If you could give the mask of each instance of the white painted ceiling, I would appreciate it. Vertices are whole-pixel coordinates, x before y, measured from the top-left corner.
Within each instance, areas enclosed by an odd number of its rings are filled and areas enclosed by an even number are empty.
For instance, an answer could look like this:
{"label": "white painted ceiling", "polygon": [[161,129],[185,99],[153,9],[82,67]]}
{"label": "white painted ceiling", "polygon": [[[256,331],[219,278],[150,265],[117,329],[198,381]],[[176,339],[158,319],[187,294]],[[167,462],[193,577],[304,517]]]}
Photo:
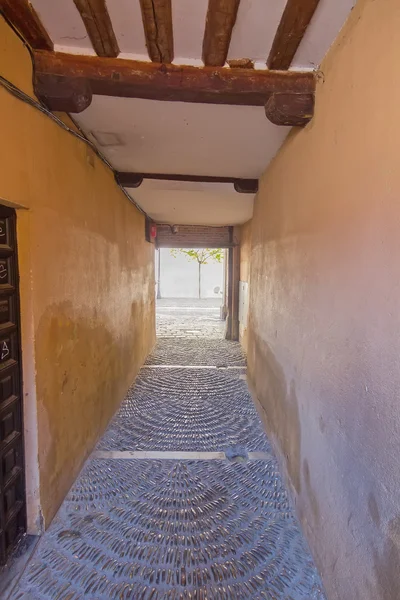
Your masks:
{"label": "white painted ceiling", "polygon": [[173,224],[188,224],[220,226],[225,225],[235,225],[244,223],[252,217],[254,194],[240,194],[234,191],[232,184],[218,184],[145,180],[141,186],[135,189],[128,189],[129,193],[147,213],[151,217],[158,222]]}
{"label": "white painted ceiling", "polygon": [[[289,128],[274,126],[266,119],[263,108],[172,102],[166,102],[137,99],[94,96],[90,107],[80,115],[75,115],[75,119],[91,138],[117,171],[251,178],[258,178],[275,153],[288,133]],[[145,180],[139,188],[128,190],[130,194],[154,221],[176,224],[231,225],[247,222],[252,216],[253,195],[236,193],[232,184],[200,184],[180,182]]]}
{"label": "white painted ceiling", "polygon": [[[74,118],[118,171],[128,171],[251,178],[258,178],[278,151],[290,128],[273,126],[266,118],[262,107],[227,106],[153,101],[148,100],[94,96],[92,105]],[[138,203],[156,220],[172,223],[212,224],[217,225],[242,223],[252,217],[252,195],[234,193],[231,185],[218,184],[193,188],[193,184],[178,183],[171,187],[171,182],[146,180],[140,187],[129,191]],[[251,58],[257,67],[263,69],[287,0],[241,0],[227,59]],[[291,69],[313,69],[318,67],[347,17],[356,0],[321,0],[295,56]],[[31,0],[58,51],[95,55],[78,11],[72,0]],[[202,66],[201,55],[208,0],[172,0],[175,64],[190,64]],[[148,61],[139,0],[107,0],[107,6],[121,52],[120,57]]]}
{"label": "white painted ceiling", "polygon": [[288,128],[274,126],[266,119],[263,107],[249,107],[173,102],[99,96],[94,96],[92,103],[85,112],[73,117],[87,133],[94,134],[93,141],[99,140],[98,147],[118,171],[129,171],[194,175],[227,176],[242,178],[258,178],[281,144],[288,132]]}

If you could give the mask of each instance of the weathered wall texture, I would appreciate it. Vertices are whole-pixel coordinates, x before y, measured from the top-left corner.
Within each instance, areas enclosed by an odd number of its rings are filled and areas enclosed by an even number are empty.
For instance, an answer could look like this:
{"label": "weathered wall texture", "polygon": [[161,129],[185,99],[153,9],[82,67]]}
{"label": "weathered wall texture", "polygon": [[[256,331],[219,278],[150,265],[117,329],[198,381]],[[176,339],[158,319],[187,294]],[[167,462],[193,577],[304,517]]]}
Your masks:
{"label": "weathered wall texture", "polygon": [[[251,230],[252,222],[251,220],[241,226],[240,231],[240,282],[247,282],[248,286],[248,293],[250,293],[250,271],[251,249]],[[248,350],[248,323],[239,323],[239,333],[240,341],[245,352]]]}
{"label": "weathered wall texture", "polygon": [[[22,340],[28,449],[27,460],[28,478],[33,477],[30,466],[35,445],[30,418],[35,412],[35,393],[37,405],[40,502],[45,524],[49,523],[91,449],[120,402],[155,340],[153,246],[144,240],[144,218],[116,186],[112,173],[84,143],[65,132],[48,118],[14,98],[0,86],[1,141],[0,148],[0,198],[28,209],[17,211],[22,317]],[[30,55],[20,41],[0,17],[0,73],[32,96]],[[30,484],[28,480],[28,504]]]}
{"label": "weathered wall texture", "polygon": [[293,133],[263,177],[253,216],[249,349],[249,380],[264,409],[265,422],[287,468],[300,516],[328,592],[329,600],[394,600],[400,597],[400,307],[400,118],[400,3],[396,0],[381,2],[366,0],[358,3],[338,40],[322,65],[322,76],[318,88],[315,118],[307,128]]}

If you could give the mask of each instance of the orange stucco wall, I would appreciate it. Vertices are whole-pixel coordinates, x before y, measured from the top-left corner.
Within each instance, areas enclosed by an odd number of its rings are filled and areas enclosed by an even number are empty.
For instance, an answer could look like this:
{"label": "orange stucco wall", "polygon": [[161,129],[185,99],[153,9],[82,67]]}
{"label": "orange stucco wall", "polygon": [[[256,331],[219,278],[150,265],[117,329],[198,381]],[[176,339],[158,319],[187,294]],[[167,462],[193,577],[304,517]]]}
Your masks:
{"label": "orange stucco wall", "polygon": [[[36,499],[46,526],[52,518],[98,437],[123,398],[155,340],[153,246],[144,240],[144,217],[129,201],[115,184],[112,173],[86,144],[64,131],[48,118],[13,97],[0,86],[1,141],[0,146],[0,201],[24,207],[17,211],[22,321],[22,334],[27,450],[28,518],[31,505]],[[0,73],[32,96],[32,68],[29,54],[19,39],[0,17]],[[35,477],[35,459],[39,463]]]}
{"label": "orange stucco wall", "polygon": [[400,404],[399,400],[400,378],[400,76],[400,2],[360,0],[323,64],[317,92],[315,119],[304,129],[294,131],[262,178],[253,216],[248,371],[249,382],[262,406],[267,428],[286,469],[299,515],[324,580],[329,600],[393,600],[400,597]]}

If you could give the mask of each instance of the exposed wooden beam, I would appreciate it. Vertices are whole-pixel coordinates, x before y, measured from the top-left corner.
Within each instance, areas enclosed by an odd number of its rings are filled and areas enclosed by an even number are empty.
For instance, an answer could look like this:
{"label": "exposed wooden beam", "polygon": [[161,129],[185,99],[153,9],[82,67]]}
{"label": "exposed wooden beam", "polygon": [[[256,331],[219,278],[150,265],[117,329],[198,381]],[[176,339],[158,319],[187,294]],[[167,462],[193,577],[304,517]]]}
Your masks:
{"label": "exposed wooden beam", "polygon": [[[64,110],[68,112],[81,112],[91,103],[91,94],[159,100],[204,103],[256,106],[264,106],[271,94],[302,95],[313,95],[315,88],[315,75],[310,72],[278,71],[214,67],[204,67],[182,66],[87,56],[83,56],[37,51],[34,55],[35,68],[34,79],[35,90],[38,96],[52,110]],[[71,105],[68,110],[68,91],[69,87],[71,92]],[[290,117],[296,121],[296,116],[291,109]],[[78,99],[78,91],[82,88],[82,99]],[[60,104],[60,91],[61,87],[63,91]]]}
{"label": "exposed wooden beam", "polygon": [[268,69],[280,70],[284,70],[289,68],[299,45],[303,37],[315,11],[319,3],[319,0],[287,0],[287,1],[267,62]]}
{"label": "exposed wooden beam", "polygon": [[92,103],[92,92],[90,86],[84,78],[78,79],[79,78],[70,79],[62,77],[53,77],[51,85],[51,90],[49,93],[49,82],[47,78],[34,73],[34,83],[35,95],[46,104],[49,109],[57,112],[78,113],[82,112]]}
{"label": "exposed wooden beam", "polygon": [[314,112],[314,94],[307,93],[303,94],[272,93],[265,104],[265,112],[267,117],[273,124],[283,126],[304,126],[312,119]]}
{"label": "exposed wooden beam", "polygon": [[246,194],[244,193],[251,194],[256,194],[258,191],[258,179],[236,179],[234,182],[234,188],[236,192]]}
{"label": "exposed wooden beam", "polygon": [[44,27],[31,3],[27,0],[0,0],[0,11],[18,30],[26,41],[33,49],[44,50],[53,50],[53,43]]}
{"label": "exposed wooden beam", "polygon": [[236,19],[240,0],[209,0],[203,43],[203,61],[206,66],[223,66],[227,58],[232,32]]}
{"label": "exposed wooden beam", "polygon": [[225,183],[233,184],[235,190],[239,193],[248,193],[255,194],[258,190],[258,180],[245,178],[225,177],[212,176],[192,175],[149,173],[123,172],[118,172],[116,176],[118,183],[124,187],[135,188],[139,187],[142,183],[144,179],[156,180],[188,182],[211,183]]}
{"label": "exposed wooden beam", "polygon": [[120,52],[116,37],[114,32],[109,14],[107,8],[105,0],[73,0],[80,14],[92,44],[93,48],[98,56],[105,57],[116,57]]}
{"label": "exposed wooden beam", "polygon": [[173,42],[173,34],[172,15],[171,0],[140,0],[144,30],[149,57],[153,62],[162,63],[171,63],[174,57]]}

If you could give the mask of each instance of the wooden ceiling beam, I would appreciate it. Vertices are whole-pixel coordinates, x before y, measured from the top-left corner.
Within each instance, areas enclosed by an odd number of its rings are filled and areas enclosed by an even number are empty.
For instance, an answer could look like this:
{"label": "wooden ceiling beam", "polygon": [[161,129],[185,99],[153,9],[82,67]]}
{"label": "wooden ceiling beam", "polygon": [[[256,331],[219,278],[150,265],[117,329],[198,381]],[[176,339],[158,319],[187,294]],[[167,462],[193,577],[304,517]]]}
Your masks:
{"label": "wooden ceiling beam", "polygon": [[93,48],[98,56],[105,57],[117,57],[120,51],[107,8],[105,0],[73,0],[80,14],[92,44]]}
{"label": "wooden ceiling beam", "polygon": [[240,0],[209,0],[203,43],[203,50],[202,55],[205,66],[224,66],[228,54],[233,28],[235,24]]}
{"label": "wooden ceiling beam", "polygon": [[[252,106],[264,106],[271,95],[284,94],[284,102],[278,106],[281,120],[283,111],[293,96],[306,96],[313,99],[315,88],[315,75],[311,72],[277,71],[215,67],[201,67],[170,65],[147,62],[73,55],[52,52],[36,51],[34,55],[34,82],[36,94],[52,110],[63,110],[67,112],[80,112],[89,106],[93,94],[121,97],[187,102]],[[296,121],[295,107],[296,102],[291,102],[289,125],[292,118]],[[271,118],[271,110],[267,115]]]}
{"label": "wooden ceiling beam", "polygon": [[38,16],[34,8],[28,0],[0,0],[0,11],[5,17],[9,21],[13,24],[32,49],[45,50],[53,50],[54,45]]}
{"label": "wooden ceiling beam", "polygon": [[206,183],[216,183],[233,184],[235,190],[239,193],[248,193],[255,194],[258,190],[258,179],[210,176],[173,174],[124,172],[118,172],[116,175],[117,180],[120,185],[130,188],[136,188],[140,186],[144,179],[170,181]]}
{"label": "wooden ceiling beam", "polygon": [[265,105],[265,113],[267,117],[273,124],[281,126],[304,126],[312,119],[314,112],[314,94],[307,93],[303,94],[274,93],[270,95]]}
{"label": "wooden ceiling beam", "polygon": [[144,30],[149,57],[153,62],[162,63],[172,63],[174,57],[173,40],[172,9],[171,4],[171,0],[140,0]]}
{"label": "wooden ceiling beam", "polygon": [[289,68],[291,64],[302,39],[319,3],[319,0],[287,0],[285,8],[277,31],[272,46],[267,62],[268,69],[285,70]]}

